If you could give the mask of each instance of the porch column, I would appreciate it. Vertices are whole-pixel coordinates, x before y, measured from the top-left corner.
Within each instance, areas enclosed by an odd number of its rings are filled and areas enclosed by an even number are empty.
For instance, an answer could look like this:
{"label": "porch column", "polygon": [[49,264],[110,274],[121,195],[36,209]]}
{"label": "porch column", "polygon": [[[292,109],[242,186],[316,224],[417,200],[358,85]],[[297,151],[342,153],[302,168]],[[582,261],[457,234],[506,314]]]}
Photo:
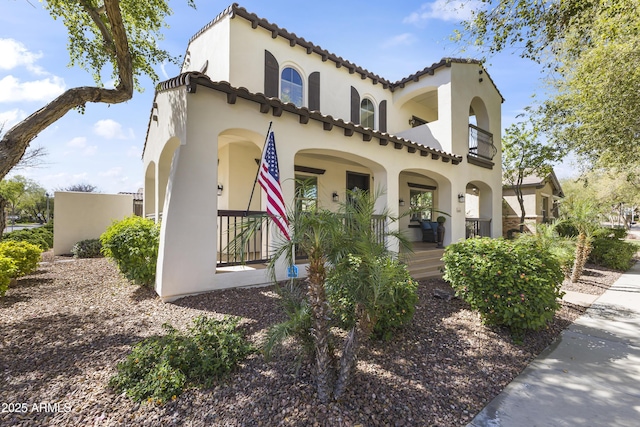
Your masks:
{"label": "porch column", "polygon": [[[373,171],[374,179],[374,191],[383,191],[382,196],[376,200],[375,208],[377,213],[381,213],[386,208],[392,217],[398,217],[399,213],[399,179],[400,169],[394,169],[388,168],[377,171]],[[399,243],[396,239],[392,238],[387,240],[387,246],[389,250],[395,253],[399,253]],[[395,232],[399,231],[399,220],[391,223],[387,222],[388,231]]]}

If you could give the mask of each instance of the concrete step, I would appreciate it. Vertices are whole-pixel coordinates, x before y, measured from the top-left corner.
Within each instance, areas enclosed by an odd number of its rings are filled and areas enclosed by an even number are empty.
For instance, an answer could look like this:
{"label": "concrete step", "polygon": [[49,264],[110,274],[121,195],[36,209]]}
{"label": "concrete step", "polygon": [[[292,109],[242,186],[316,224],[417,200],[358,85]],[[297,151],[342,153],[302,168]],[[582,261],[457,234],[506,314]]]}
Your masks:
{"label": "concrete step", "polygon": [[407,265],[409,272],[414,279],[421,279],[431,277],[438,277],[442,275],[442,271],[444,267],[444,263],[441,261],[444,251],[442,248],[437,250],[431,250],[416,252],[410,255]]}

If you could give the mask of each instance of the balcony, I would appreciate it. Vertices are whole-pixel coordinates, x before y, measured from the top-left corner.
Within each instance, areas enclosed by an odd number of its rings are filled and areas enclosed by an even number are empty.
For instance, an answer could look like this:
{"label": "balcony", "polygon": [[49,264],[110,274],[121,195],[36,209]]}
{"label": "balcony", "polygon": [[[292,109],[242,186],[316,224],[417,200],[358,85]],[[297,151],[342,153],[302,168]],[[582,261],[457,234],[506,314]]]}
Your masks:
{"label": "balcony", "polygon": [[493,134],[472,124],[469,124],[469,153],[467,158],[469,163],[486,168],[492,169],[494,164],[493,159],[497,153],[497,149],[493,142]]}

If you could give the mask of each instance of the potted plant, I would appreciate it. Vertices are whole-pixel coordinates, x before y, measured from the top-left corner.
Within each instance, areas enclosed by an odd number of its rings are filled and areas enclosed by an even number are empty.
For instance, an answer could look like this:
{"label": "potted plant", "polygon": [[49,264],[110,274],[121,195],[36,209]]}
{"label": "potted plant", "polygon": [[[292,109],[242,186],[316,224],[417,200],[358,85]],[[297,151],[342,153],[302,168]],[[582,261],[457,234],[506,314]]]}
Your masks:
{"label": "potted plant", "polygon": [[443,243],[445,231],[445,228],[443,224],[446,222],[446,218],[443,216],[438,216],[436,220],[438,224],[437,229],[437,248],[443,248]]}

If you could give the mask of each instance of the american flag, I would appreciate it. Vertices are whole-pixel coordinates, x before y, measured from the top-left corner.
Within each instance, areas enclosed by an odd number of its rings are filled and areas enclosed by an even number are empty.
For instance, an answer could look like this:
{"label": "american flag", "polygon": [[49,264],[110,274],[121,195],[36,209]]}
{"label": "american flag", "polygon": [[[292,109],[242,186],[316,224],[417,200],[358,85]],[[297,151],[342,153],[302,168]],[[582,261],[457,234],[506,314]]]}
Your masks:
{"label": "american flag", "polygon": [[272,218],[287,240],[290,240],[289,225],[286,216],[286,211],[281,187],[279,179],[279,173],[278,162],[275,143],[274,132],[270,131],[268,135],[267,142],[262,154],[260,169],[258,180],[261,186],[267,194],[267,203],[266,207],[268,215]]}

